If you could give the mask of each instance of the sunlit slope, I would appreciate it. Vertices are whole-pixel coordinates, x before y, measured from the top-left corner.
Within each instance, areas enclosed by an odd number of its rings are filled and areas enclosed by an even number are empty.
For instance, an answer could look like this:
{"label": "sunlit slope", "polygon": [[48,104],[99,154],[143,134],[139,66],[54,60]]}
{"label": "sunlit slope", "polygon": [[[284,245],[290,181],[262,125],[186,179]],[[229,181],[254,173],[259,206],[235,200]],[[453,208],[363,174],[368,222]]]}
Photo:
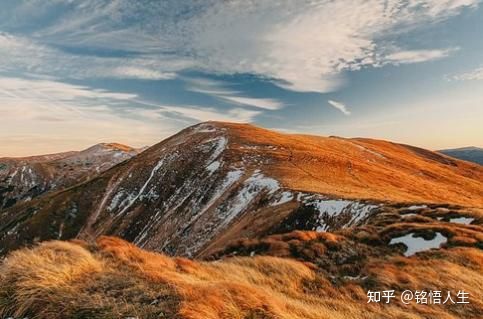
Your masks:
{"label": "sunlit slope", "polygon": [[300,229],[326,231],[362,225],[369,216],[380,213],[388,206],[398,203],[403,206],[429,205],[470,210],[478,217],[483,205],[483,167],[417,148],[383,141],[283,134],[249,125],[213,122],[207,122],[188,128],[85,182],[59,192],[52,192],[0,212],[0,254],[33,242],[51,239],[94,238],[103,235],[118,236],[144,248],[163,252],[171,255],[198,256],[223,247],[228,241],[246,237],[250,238],[269,234],[289,220],[304,220],[304,223],[290,223],[290,230]]}
{"label": "sunlit slope", "polygon": [[438,153],[410,146],[378,140],[356,138],[352,139],[288,134],[283,134],[253,126],[223,123],[218,125],[226,127],[238,148],[237,152],[247,152],[245,145],[250,145],[249,152],[254,156],[269,157],[273,159],[263,168],[281,181],[284,186],[291,189],[335,195],[341,197],[399,201],[439,202],[460,204],[466,206],[483,207],[483,170],[481,166],[447,157]]}

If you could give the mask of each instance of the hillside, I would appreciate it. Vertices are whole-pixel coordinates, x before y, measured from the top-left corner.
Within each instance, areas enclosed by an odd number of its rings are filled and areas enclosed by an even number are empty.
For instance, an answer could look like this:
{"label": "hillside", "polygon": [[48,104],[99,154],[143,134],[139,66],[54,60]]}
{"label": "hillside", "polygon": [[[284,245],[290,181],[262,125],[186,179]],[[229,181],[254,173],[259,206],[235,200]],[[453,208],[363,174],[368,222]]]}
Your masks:
{"label": "hillside", "polygon": [[351,139],[283,134],[244,124],[209,122],[190,127],[152,147],[131,159],[108,170],[89,181],[59,192],[53,192],[0,212],[0,246],[3,254],[14,248],[42,240],[79,238],[89,240],[102,235],[115,235],[148,249],[181,256],[207,256],[224,247],[233,239],[261,237],[278,231],[307,230],[331,231],[364,224],[369,217],[396,208],[424,207],[457,217],[462,213],[474,219],[480,219],[483,206],[483,168],[478,165],[450,158],[440,154],[410,146],[369,139]]}
{"label": "hillside", "polygon": [[55,154],[18,158],[0,158],[0,210],[13,206],[17,203],[29,201],[38,196],[52,190],[61,190],[87,180],[125,160],[126,160],[139,153],[140,151],[121,144],[113,143],[101,143],[93,146],[82,151],[75,151]]}
{"label": "hillside", "polygon": [[483,165],[483,150],[482,148],[474,147],[465,147],[461,148],[440,150],[438,152],[446,155],[449,156],[463,160]]}
{"label": "hillside", "polygon": [[[402,256],[400,248],[374,243],[366,229],[356,229],[351,233],[341,234],[306,232],[297,232],[264,240],[259,244],[253,242],[251,248],[260,247],[256,256],[252,251],[249,257],[237,257],[208,262],[169,257],[140,249],[119,239],[104,237],[91,245],[81,242],[46,242],[33,249],[25,249],[13,253],[0,266],[0,316],[20,318],[59,319],[82,318],[96,319],[115,318],[226,319],[240,318],[251,319],[394,318],[478,318],[483,311],[483,304],[480,297],[483,286],[483,263],[481,249],[470,247],[456,247],[425,251],[410,257]],[[404,290],[419,291],[440,291],[442,295],[441,303],[408,301],[404,305],[399,297]],[[395,297],[386,304],[384,297],[380,303],[368,303],[367,291],[395,290]],[[459,290],[468,293],[469,299],[457,298]],[[444,302],[449,290],[454,302]]]}
{"label": "hillside", "polygon": [[[6,256],[0,262],[0,317],[50,319],[95,318],[244,319],[397,318],[480,318],[483,308],[480,296],[483,289],[483,167],[411,146],[376,140],[282,134],[248,125],[210,122],[190,127],[135,156],[68,188],[50,191],[0,211],[0,254]],[[442,303],[419,303],[414,299],[404,305],[399,296],[405,291],[441,291]],[[368,291],[395,290],[395,298],[389,302],[368,303]],[[469,302],[461,304],[458,294],[462,291],[468,294]],[[449,291],[454,302],[443,303]],[[69,155],[60,155],[56,160],[65,160]]]}

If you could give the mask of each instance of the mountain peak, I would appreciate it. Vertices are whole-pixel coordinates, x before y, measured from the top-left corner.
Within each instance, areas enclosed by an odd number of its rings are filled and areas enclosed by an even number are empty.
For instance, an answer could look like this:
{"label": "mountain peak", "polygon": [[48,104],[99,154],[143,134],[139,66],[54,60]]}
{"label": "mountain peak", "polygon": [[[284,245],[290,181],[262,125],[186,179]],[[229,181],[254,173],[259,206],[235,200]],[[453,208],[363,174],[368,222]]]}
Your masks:
{"label": "mountain peak", "polygon": [[19,202],[29,201],[34,198],[44,193],[55,189],[59,190],[87,180],[108,169],[140,153],[143,149],[138,150],[128,146],[117,143],[100,143],[81,151],[77,151],[20,158],[0,158],[0,209],[9,207]]}
{"label": "mountain peak", "polygon": [[131,152],[135,151],[135,148],[123,144],[117,143],[113,142],[115,143],[99,143],[92,146],[80,152],[99,150],[120,151],[127,152]]}
{"label": "mountain peak", "polygon": [[[337,229],[359,223],[373,211],[390,204],[402,207],[429,207],[428,205],[454,205],[480,207],[483,170],[480,166],[457,160],[423,149],[379,140],[367,139],[334,138],[292,134],[284,134],[247,124],[219,122],[205,122],[188,128],[166,139],[120,165],[113,165],[97,172],[96,178],[31,202],[37,212],[32,219],[15,219],[29,214],[29,203],[9,208],[9,218],[0,222],[15,228],[11,236],[25,234],[25,243],[36,237],[44,239],[77,237],[92,238],[106,233],[119,236],[146,248],[187,256],[203,255],[221,247],[234,237],[262,235],[275,230],[276,225],[297,223],[302,213],[306,229],[315,230]],[[96,168],[105,155],[123,153],[117,150],[111,152],[98,151],[93,161],[90,153],[71,157],[68,164],[76,165],[88,162],[87,168]],[[8,235],[0,244],[10,244]],[[107,146],[102,144],[96,147],[105,150]]]}

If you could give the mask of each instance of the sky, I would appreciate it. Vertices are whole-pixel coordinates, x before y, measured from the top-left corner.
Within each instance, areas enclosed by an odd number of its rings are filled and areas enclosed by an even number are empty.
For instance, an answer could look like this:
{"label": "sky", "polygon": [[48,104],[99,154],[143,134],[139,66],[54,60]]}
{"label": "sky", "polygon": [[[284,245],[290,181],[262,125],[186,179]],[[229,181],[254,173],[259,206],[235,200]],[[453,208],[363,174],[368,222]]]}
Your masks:
{"label": "sky", "polygon": [[483,145],[483,4],[479,0],[140,0],[0,0],[0,156],[22,156],[82,149],[100,142],[118,142],[137,147],[154,144],[190,125],[209,120],[245,122],[285,132],[385,139],[432,149]]}

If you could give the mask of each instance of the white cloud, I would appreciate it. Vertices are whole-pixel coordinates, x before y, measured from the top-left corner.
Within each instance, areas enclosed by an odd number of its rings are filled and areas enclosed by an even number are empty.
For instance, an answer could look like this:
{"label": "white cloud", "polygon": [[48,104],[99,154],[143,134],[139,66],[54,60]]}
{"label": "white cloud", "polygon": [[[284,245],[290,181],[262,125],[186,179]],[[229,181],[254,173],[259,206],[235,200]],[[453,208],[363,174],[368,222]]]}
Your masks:
{"label": "white cloud", "polygon": [[[112,101],[119,101],[134,100],[138,95],[132,94],[111,92],[104,90],[94,89],[84,86],[68,84],[51,80],[39,79],[29,79],[9,77],[0,77],[0,87],[1,91],[0,98],[4,103],[8,102],[13,103],[25,104],[27,100],[33,101],[57,103],[60,102],[74,106],[77,103],[83,105],[90,100],[91,102],[102,103]],[[2,109],[8,109],[3,103]]]}
{"label": "white cloud", "polygon": [[227,88],[222,82],[203,78],[192,78],[185,81],[188,83],[188,90],[199,93],[205,94],[233,104],[252,107],[267,110],[277,110],[283,108],[284,104],[278,100],[270,98],[256,98],[243,96],[241,92]]}
{"label": "white cloud", "polygon": [[351,114],[352,113],[348,110],[346,105],[340,102],[339,102],[332,100],[328,100],[328,103],[332,106],[340,111],[347,116]]}
{"label": "white cloud", "polygon": [[264,98],[251,98],[239,96],[223,96],[223,98],[227,100],[238,104],[251,106],[264,109],[271,110],[275,110],[279,109],[283,107],[282,103],[274,99]]}
{"label": "white cloud", "polygon": [[[30,20],[40,21],[53,12],[59,12],[53,22],[36,30],[28,35],[32,43],[24,41],[18,46],[0,39],[1,69],[15,66],[40,73],[76,77],[92,77],[107,76],[163,79],[183,70],[194,69],[221,74],[251,73],[274,81],[277,85],[291,90],[325,92],[336,90],[344,81],[344,71],[388,64],[416,63],[442,58],[452,53],[452,49],[402,48],[395,52],[387,49],[398,44],[399,32],[414,31],[426,24],[437,22],[460,13],[463,9],[476,7],[480,0],[340,0],[336,1],[318,0],[247,1],[243,0],[221,1],[164,1],[140,2],[124,0],[110,1],[89,0],[71,3],[68,7],[63,2],[55,0],[45,1],[35,0],[21,3],[13,13],[7,10],[0,14],[0,26],[13,24],[29,25]],[[101,49],[130,51],[141,53],[132,57],[88,57],[70,54],[51,48],[51,44],[76,47],[80,46]],[[261,106],[276,107],[266,101]]]}
{"label": "white cloud", "polygon": [[119,142],[136,146],[142,146],[148,143],[156,143],[178,128],[172,121],[163,121],[163,125],[144,117],[131,117],[125,116],[116,108],[121,106],[128,107],[136,99],[138,95],[92,89],[84,86],[72,85],[51,80],[39,79],[25,79],[0,77],[0,117],[2,121],[0,128],[0,133],[2,144],[0,156],[21,156],[79,149],[100,142],[114,142]]}
{"label": "white cloud", "polygon": [[161,80],[174,79],[176,76],[176,74],[172,72],[165,72],[165,73],[151,69],[133,66],[123,66],[121,67],[115,67],[107,71],[109,76],[127,79],[131,78],[136,79],[157,80]]}
{"label": "white cloud", "polygon": [[156,143],[187,125],[202,121],[214,120],[238,122],[251,122],[260,111],[237,108],[228,109],[223,112],[213,108],[206,108],[194,105],[160,105],[142,101],[138,95],[90,88],[86,86],[69,84],[50,79],[0,77],[0,117],[2,121],[0,128],[0,134],[2,141],[0,156],[19,156],[83,148],[102,141],[111,142],[113,136],[117,142],[139,146]]}
{"label": "white cloud", "polygon": [[240,122],[252,122],[255,116],[261,113],[258,111],[249,110],[238,108],[228,110],[225,112],[221,112],[218,110],[211,108],[204,108],[192,106],[160,106],[160,111],[167,111],[171,113],[176,113],[184,117],[194,120],[203,122],[206,121],[217,121]]}
{"label": "white cloud", "polygon": [[[0,117],[2,121],[0,132],[2,138],[2,155],[25,155],[35,153],[34,149],[28,152],[28,146],[32,147],[32,142],[25,145],[16,145],[19,134],[26,141],[30,140],[43,145],[46,151],[59,151],[67,148],[78,148],[79,143],[85,146],[102,141],[113,136],[121,142],[138,146],[158,142],[167,135],[172,134],[189,124],[212,120],[238,122],[251,122],[261,111],[235,107],[222,110],[194,105],[165,105],[143,101],[137,94],[124,93],[97,89],[86,86],[64,83],[51,79],[0,77]],[[44,145],[47,140],[57,141],[57,145]],[[3,153],[11,149],[21,153]]]}
{"label": "white cloud", "polygon": [[417,63],[440,59],[449,56],[453,52],[459,49],[456,48],[451,49],[447,49],[439,50],[438,49],[432,50],[404,50],[388,54],[384,58],[384,63],[399,64]]}
{"label": "white cloud", "polygon": [[70,54],[32,39],[0,32],[0,67],[0,71],[17,73],[31,73],[77,79],[90,78],[112,78],[131,79],[164,80],[176,77],[175,72],[191,66],[190,62],[180,58],[176,59],[169,57],[164,58],[160,56],[114,57],[102,57]]}
{"label": "white cloud", "polygon": [[455,80],[461,81],[478,80],[483,80],[483,66],[482,66],[473,70],[459,74],[454,75],[448,78]]}
{"label": "white cloud", "polygon": [[[342,72],[346,70],[356,70],[366,66],[378,66],[393,62],[385,58],[386,44],[381,38],[390,37],[400,30],[412,30],[426,23],[436,21],[459,13],[464,7],[475,6],[477,1],[458,1],[450,0],[434,1],[372,0],[348,1],[299,1],[257,2],[233,1],[220,3],[189,22],[189,30],[193,30],[192,42],[192,51],[196,52],[202,68],[227,73],[252,73],[271,78],[282,80],[279,85],[292,90],[326,92],[337,89],[343,82]],[[410,63],[421,62],[435,58],[436,51],[419,52],[418,58],[412,57],[403,58],[396,52],[392,52],[393,57],[394,63]],[[401,55],[408,55],[409,50],[401,49]]]}

